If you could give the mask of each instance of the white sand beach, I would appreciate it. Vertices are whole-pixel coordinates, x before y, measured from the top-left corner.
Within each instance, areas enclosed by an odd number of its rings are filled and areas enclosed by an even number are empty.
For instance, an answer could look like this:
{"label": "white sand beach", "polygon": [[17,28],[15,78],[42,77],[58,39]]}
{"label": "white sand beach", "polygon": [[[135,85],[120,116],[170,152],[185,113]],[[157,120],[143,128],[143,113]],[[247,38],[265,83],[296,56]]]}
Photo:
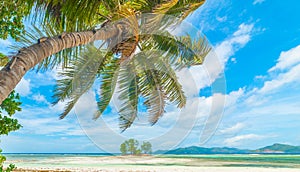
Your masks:
{"label": "white sand beach", "polygon": [[299,172],[299,169],[281,168],[268,168],[246,167],[187,167],[177,166],[169,167],[161,166],[157,167],[149,166],[146,166],[142,167],[111,167],[83,168],[21,168],[15,171],[34,172]]}
{"label": "white sand beach", "polygon": [[8,163],[14,163],[18,167],[15,171],[29,171],[27,172],[38,171],[50,172],[61,171],[59,172],[73,171],[80,172],[78,171],[95,172],[280,172],[284,171],[289,172],[297,172],[300,170],[296,168],[272,167],[250,167],[246,166],[236,167],[228,167],[225,165],[239,165],[244,163],[240,162],[216,161],[199,159],[191,158],[166,158],[151,156],[108,156],[106,157],[76,157],[56,158],[33,161],[26,161],[8,160],[7,164]]}

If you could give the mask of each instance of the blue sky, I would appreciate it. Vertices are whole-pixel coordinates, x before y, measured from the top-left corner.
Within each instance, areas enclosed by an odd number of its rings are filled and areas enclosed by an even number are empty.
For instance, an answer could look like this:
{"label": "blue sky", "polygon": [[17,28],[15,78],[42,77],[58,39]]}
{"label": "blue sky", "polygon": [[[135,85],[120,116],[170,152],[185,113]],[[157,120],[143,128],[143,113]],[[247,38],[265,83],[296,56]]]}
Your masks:
{"label": "blue sky", "polygon": [[[300,136],[298,132],[300,125],[300,91],[300,29],[299,14],[297,8],[300,4],[295,0],[282,1],[278,0],[207,0],[207,2],[185,21],[191,23],[205,35],[214,47],[214,54],[207,57],[203,66],[194,67],[177,73],[189,98],[187,107],[181,111],[171,106],[167,107],[167,112],[154,127],[148,126],[143,119],[143,113],[133,126],[121,135],[118,129],[117,116],[118,102],[115,98],[111,104],[110,111],[97,121],[92,121],[90,113],[96,106],[92,103],[85,103],[93,100],[94,92],[90,92],[81,99],[72,113],[65,120],[58,120],[58,115],[62,112],[64,103],[60,103],[54,107],[50,105],[53,86],[57,77],[57,71],[50,71],[42,73],[29,72],[17,87],[17,91],[22,95],[23,111],[15,115],[23,126],[22,129],[7,136],[2,137],[0,145],[4,152],[117,152],[119,143],[123,140],[132,137],[142,140],[149,140],[153,142],[154,149],[167,149],[179,146],[186,146],[195,145],[208,147],[221,146],[244,148],[256,148],[276,143],[283,143],[295,145],[300,145]],[[208,140],[199,140],[203,133],[209,115],[223,110],[222,117],[217,128]],[[6,53],[9,45],[14,44],[9,40],[0,40],[0,51]],[[222,83],[226,81],[226,89],[223,93],[218,90],[225,88]],[[215,92],[211,93],[211,87],[217,87]],[[214,57],[218,59],[218,64],[214,65]]]}

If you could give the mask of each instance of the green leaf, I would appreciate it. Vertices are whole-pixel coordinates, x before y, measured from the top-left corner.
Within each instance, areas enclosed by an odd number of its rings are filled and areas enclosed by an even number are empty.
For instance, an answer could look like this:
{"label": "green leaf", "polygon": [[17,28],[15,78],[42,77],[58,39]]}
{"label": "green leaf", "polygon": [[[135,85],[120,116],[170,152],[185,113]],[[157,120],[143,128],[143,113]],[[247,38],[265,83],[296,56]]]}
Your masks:
{"label": "green leaf", "polygon": [[96,119],[100,117],[105,110],[109,104],[114,93],[117,82],[119,70],[119,66],[118,59],[113,59],[111,53],[108,53],[106,57],[110,59],[109,63],[106,64],[101,71],[97,72],[99,73],[101,78],[102,78],[101,82],[100,91],[100,97],[97,103],[98,107],[98,112],[94,115],[94,119]]}
{"label": "green leaf", "polygon": [[119,111],[119,116],[120,114],[119,121],[119,125],[122,132],[124,131],[131,126],[137,116],[138,99],[139,93],[138,88],[139,78],[136,73],[134,63],[135,62],[131,61],[121,65],[118,83],[119,83],[120,91],[119,100],[122,101],[121,107]]}
{"label": "green leaf", "polygon": [[68,68],[61,73],[62,79],[58,80],[55,88],[53,96],[54,100],[53,104],[69,99],[69,101],[64,112],[60,116],[61,119],[65,117],[71,110],[76,103],[82,95],[88,91],[92,86],[96,78],[98,70],[103,66],[104,60],[103,52],[99,51],[99,50],[92,46],[88,46],[85,51],[76,62],[73,63],[73,66]]}

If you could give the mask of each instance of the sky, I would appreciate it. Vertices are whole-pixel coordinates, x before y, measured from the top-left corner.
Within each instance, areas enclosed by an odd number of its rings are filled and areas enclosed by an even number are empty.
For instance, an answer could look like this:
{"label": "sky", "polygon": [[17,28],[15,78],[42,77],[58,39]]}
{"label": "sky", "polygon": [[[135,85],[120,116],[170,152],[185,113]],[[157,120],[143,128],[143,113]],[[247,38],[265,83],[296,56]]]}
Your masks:
{"label": "sky", "polygon": [[[6,152],[29,153],[72,153],[83,152],[87,153],[112,152],[118,152],[120,143],[126,139],[132,138],[151,141],[154,150],[189,146],[218,147],[232,147],[254,149],[277,143],[300,145],[300,136],[298,131],[300,127],[300,27],[298,7],[300,2],[293,0],[282,1],[278,0],[207,0],[206,3],[185,20],[186,24],[178,30],[186,30],[187,25],[192,25],[195,30],[200,32],[207,37],[214,50],[207,56],[203,65],[194,67],[177,72],[179,79],[188,98],[186,107],[180,111],[171,105],[167,106],[166,112],[156,125],[152,126],[147,125],[145,121],[145,113],[141,112],[139,118],[134,125],[123,133],[119,131],[117,113],[119,103],[115,95],[108,109],[101,119],[96,121],[92,120],[92,113],[96,109],[95,100],[95,91],[91,90],[81,98],[69,116],[62,120],[57,119],[59,115],[63,110],[65,103],[61,102],[54,106],[50,104],[55,80],[59,77],[56,70],[39,73],[32,71],[25,76],[16,88],[21,96],[23,110],[15,115],[24,128],[5,136],[1,137],[0,147]],[[8,46],[12,45],[13,41],[9,40],[0,40],[0,51],[6,54],[9,50]]]}

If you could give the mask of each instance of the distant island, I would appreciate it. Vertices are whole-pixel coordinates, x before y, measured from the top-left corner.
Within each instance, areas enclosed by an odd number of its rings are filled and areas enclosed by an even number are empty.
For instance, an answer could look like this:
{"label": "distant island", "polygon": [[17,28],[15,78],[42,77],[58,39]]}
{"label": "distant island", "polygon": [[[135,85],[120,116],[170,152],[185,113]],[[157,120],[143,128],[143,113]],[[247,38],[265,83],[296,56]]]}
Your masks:
{"label": "distant island", "polygon": [[254,153],[261,154],[300,154],[300,146],[291,146],[291,145],[275,143],[275,144],[261,148],[253,150],[224,147],[217,147],[209,148],[194,146],[184,148],[180,148],[172,150],[167,151],[163,150],[159,150],[153,153],[156,154],[177,154],[181,155],[188,154],[256,154]]}

